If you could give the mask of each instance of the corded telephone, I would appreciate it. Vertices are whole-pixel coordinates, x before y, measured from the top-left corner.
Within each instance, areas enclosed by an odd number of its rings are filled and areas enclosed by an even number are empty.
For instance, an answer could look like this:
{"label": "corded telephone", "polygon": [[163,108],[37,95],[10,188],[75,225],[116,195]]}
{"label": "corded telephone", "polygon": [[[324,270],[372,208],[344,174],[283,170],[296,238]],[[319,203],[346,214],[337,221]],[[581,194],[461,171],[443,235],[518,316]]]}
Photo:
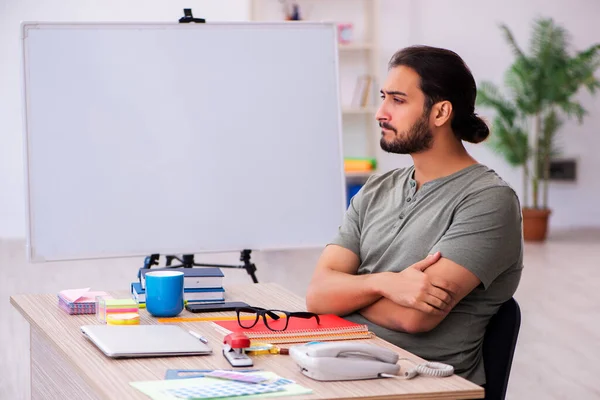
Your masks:
{"label": "corded telephone", "polygon": [[440,377],[451,376],[454,372],[454,368],[449,365],[436,362],[428,362],[417,366],[410,370],[404,372],[402,376],[398,375],[400,368],[398,354],[388,349],[370,344],[357,342],[334,342],[322,343],[318,342],[302,345],[292,346],[289,350],[290,355],[300,367],[303,374],[313,379],[323,381],[352,380],[371,379],[383,377],[402,377],[410,379],[418,375]]}
{"label": "corded telephone", "polygon": [[397,353],[384,348],[364,343],[342,342],[330,342],[328,343],[318,343],[294,346],[290,348],[289,353],[301,368],[302,373],[316,380],[324,381],[370,379],[380,377],[382,373],[396,375],[401,367],[396,363],[399,357]]}

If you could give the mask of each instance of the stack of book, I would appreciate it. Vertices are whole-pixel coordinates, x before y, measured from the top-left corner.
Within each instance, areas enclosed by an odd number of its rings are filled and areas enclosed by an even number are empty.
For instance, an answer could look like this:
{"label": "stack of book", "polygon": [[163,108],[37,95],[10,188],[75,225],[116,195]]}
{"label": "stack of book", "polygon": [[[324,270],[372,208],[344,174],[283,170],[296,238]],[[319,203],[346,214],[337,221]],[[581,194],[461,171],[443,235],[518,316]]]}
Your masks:
{"label": "stack of book", "polygon": [[224,302],[223,274],[220,268],[212,267],[202,267],[200,268],[141,268],[139,272],[139,281],[131,283],[131,291],[133,298],[137,300],[139,304],[145,304],[145,274],[149,272],[165,270],[176,271],[180,271],[184,273],[184,300],[188,303],[199,303]]}

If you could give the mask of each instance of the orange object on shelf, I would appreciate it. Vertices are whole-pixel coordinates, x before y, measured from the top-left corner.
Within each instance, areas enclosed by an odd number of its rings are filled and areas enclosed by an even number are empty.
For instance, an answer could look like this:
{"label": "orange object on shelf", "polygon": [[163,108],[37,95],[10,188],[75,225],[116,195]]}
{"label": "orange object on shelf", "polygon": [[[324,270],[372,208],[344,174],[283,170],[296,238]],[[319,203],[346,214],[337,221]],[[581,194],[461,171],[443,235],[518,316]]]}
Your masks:
{"label": "orange object on shelf", "polygon": [[373,170],[374,169],[373,164],[371,161],[367,160],[344,160],[344,169],[346,172],[369,171]]}

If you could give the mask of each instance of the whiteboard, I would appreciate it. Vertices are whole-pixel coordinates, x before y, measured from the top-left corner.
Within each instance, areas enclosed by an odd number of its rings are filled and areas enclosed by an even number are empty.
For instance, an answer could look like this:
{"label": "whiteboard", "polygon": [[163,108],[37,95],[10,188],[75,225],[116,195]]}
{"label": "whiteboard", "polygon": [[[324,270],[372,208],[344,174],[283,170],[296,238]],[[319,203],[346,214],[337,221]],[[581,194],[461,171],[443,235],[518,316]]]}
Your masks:
{"label": "whiteboard", "polygon": [[32,262],[169,254],[278,249],[324,246],[335,234],[345,211],[345,190],[342,147],[336,35],[334,25],[323,23],[218,23],[196,24],[160,23],[49,23],[22,22],[27,230],[27,255]]}

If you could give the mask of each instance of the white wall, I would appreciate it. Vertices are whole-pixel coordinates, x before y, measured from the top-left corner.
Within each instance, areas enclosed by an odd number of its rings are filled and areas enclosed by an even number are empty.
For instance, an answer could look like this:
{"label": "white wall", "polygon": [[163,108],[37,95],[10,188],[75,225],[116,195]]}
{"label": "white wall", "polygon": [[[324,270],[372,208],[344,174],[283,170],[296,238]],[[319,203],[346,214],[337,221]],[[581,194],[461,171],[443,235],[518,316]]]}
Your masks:
{"label": "white wall", "polygon": [[[510,0],[500,2],[469,0],[442,2],[431,0],[380,0],[379,30],[382,79],[388,59],[398,48],[413,44],[425,44],[446,47],[458,52],[472,69],[477,81],[490,80],[500,83],[504,72],[511,61],[511,54],[498,29],[498,23],[506,23],[512,28],[518,41],[527,44],[531,20],[538,15],[553,17],[570,31],[578,48],[588,47],[593,40],[600,41],[600,24],[596,23],[600,11],[600,2],[584,0],[532,0],[528,1]],[[21,100],[19,60],[19,24],[21,20],[54,20],[173,21],[181,16],[183,8],[193,8],[195,15],[214,20],[244,20],[248,18],[249,0],[145,0],[43,0],[0,0],[0,89],[0,237],[24,237]],[[600,168],[600,159],[595,153],[600,146],[600,135],[595,132],[600,124],[600,96],[593,98],[584,93],[580,99],[590,113],[582,127],[570,121],[563,128],[564,156],[573,156],[579,159],[579,177],[576,183],[551,183],[550,204],[554,211],[551,222],[553,227],[600,226],[600,209],[594,205],[600,194],[600,181],[593,176]],[[520,171],[512,169],[501,159],[482,144],[468,147],[477,159],[495,169],[520,193],[521,189]],[[379,152],[379,164],[383,170],[411,164],[410,157],[391,155]],[[312,8],[324,6],[325,1],[309,2]],[[330,2],[329,7],[339,7],[343,2]]]}
{"label": "white wall", "polygon": [[22,97],[21,93],[19,23],[24,20],[55,21],[177,21],[183,14],[183,8],[191,8],[195,16],[214,21],[234,21],[247,20],[249,15],[249,0],[79,0],[0,0],[0,158],[0,237],[24,237],[25,231],[23,162],[22,145]]}
{"label": "white wall", "polygon": [[[504,72],[512,60],[512,55],[498,27],[501,22],[507,24],[523,47],[528,47],[531,22],[536,16],[552,17],[572,34],[574,47],[582,49],[600,41],[600,25],[597,20],[600,15],[600,2],[585,0],[531,0],[527,1],[517,0],[494,1],[463,0],[451,2],[443,2],[432,0],[381,0],[382,7],[380,29],[382,64],[386,63],[393,52],[402,47],[413,44],[424,44],[448,48],[462,56],[471,69],[477,81],[488,80],[501,84]],[[580,96],[582,105],[589,111],[589,116],[580,127],[574,122],[568,122],[563,126],[561,140],[564,156],[578,158],[578,179],[576,183],[551,183],[549,195],[550,207],[554,210],[551,219],[551,227],[566,227],[600,226],[600,210],[596,205],[600,196],[600,180],[596,177],[600,169],[600,157],[596,154],[600,148],[600,95],[593,98],[586,93]],[[520,170],[513,170],[506,163],[483,144],[469,146],[469,150],[478,160],[494,169],[520,193],[522,184]],[[380,158],[380,166],[385,169],[410,164],[411,158],[382,154]],[[479,110],[480,114],[491,114],[486,110]]]}

